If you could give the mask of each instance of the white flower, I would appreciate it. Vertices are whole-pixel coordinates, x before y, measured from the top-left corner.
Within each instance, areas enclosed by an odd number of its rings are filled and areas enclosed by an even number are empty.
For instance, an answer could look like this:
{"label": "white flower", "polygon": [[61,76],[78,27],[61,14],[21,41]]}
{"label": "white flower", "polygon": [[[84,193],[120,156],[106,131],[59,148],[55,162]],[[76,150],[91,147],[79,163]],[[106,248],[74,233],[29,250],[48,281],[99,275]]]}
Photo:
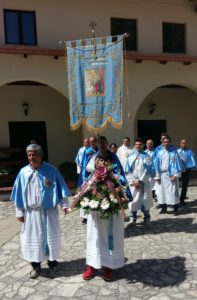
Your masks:
{"label": "white flower", "polygon": [[113,194],[110,194],[110,199],[113,203],[117,203],[118,202],[116,198],[115,198]]}
{"label": "white flower", "polygon": [[110,204],[107,198],[104,198],[101,202],[100,206],[103,210],[107,210],[110,206]]}
{"label": "white flower", "polygon": [[99,204],[99,202],[97,201],[92,200],[90,201],[89,202],[89,207],[93,209],[94,209],[98,208]]}
{"label": "white flower", "polygon": [[89,206],[89,199],[86,197],[84,197],[82,201],[81,200],[80,204],[82,208]]}

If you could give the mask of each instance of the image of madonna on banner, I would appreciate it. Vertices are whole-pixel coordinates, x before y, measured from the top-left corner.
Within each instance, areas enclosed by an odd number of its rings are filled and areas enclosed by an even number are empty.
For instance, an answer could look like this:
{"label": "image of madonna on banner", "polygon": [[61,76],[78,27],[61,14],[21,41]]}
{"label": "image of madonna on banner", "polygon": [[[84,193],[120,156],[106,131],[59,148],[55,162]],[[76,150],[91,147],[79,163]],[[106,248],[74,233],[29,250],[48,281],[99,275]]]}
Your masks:
{"label": "image of madonna on banner", "polygon": [[123,43],[124,35],[112,37],[112,36],[101,38],[93,38],[68,42],[66,42],[67,52],[68,74],[69,99],[70,103],[70,126],[72,130],[79,128],[81,124],[85,124],[86,128],[93,132],[98,133],[106,127],[107,123],[111,123],[115,128],[121,128],[122,124],[122,103],[123,69]]}

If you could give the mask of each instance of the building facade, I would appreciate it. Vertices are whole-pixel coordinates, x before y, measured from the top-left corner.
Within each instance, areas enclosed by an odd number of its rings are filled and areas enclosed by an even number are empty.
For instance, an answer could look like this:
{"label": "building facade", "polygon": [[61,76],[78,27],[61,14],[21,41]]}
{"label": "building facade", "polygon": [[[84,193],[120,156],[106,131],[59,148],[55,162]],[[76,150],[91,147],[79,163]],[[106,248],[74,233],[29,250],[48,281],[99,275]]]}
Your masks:
{"label": "building facade", "polygon": [[167,131],[172,138],[173,144],[178,145],[180,139],[184,137],[188,139],[190,147],[197,153],[197,137],[194,132],[197,127],[196,111],[197,107],[197,40],[196,36],[197,18],[196,8],[197,1],[181,0],[113,0],[94,2],[87,0],[81,1],[77,0],[67,1],[37,0],[31,1],[19,0],[15,1],[7,0],[1,0],[0,5],[0,101],[1,105],[0,114],[0,148],[13,147],[25,147],[31,139],[35,139],[44,146],[49,161],[57,166],[64,161],[73,161],[77,151],[82,143],[83,137],[92,135],[85,128],[81,128],[75,131],[70,131],[69,122],[69,103],[67,73],[67,66],[64,47],[58,42],[86,38],[91,36],[91,29],[89,25],[92,20],[96,23],[96,36],[103,36],[127,32],[131,35],[124,52],[124,85],[123,108],[123,122],[121,131],[109,125],[103,132],[110,142],[116,142],[119,146],[124,136],[129,136],[132,142],[137,135],[146,138],[153,138],[158,144],[160,132]]}

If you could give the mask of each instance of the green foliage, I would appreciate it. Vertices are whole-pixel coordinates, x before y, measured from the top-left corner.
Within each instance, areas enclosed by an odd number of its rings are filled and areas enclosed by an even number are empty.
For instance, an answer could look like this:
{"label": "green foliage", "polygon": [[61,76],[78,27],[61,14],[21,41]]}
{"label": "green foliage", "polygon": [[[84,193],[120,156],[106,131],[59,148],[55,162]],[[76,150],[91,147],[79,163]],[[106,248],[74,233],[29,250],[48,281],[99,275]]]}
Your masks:
{"label": "green foliage", "polygon": [[[79,208],[83,208],[86,213],[90,213],[92,211],[99,211],[100,217],[100,218],[104,219],[108,219],[115,214],[119,214],[118,213],[120,209],[120,204],[119,201],[120,201],[123,209],[126,209],[128,205],[127,199],[123,189],[122,188],[118,182],[114,179],[112,180],[113,184],[113,189],[117,187],[117,191],[112,191],[109,187],[106,181],[99,180],[89,185],[89,187],[81,196],[77,204],[78,209]],[[119,200],[118,202],[117,196]]]}

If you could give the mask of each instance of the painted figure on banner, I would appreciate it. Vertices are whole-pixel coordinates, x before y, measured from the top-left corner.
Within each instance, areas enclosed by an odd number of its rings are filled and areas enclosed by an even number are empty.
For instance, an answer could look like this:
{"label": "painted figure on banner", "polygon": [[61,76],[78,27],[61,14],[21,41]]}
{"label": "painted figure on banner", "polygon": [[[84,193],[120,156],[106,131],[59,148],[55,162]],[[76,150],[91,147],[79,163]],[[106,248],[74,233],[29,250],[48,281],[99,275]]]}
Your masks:
{"label": "painted figure on banner", "polygon": [[104,96],[105,94],[105,69],[103,68],[96,68],[94,69],[89,69],[85,70],[85,83],[86,97]]}

